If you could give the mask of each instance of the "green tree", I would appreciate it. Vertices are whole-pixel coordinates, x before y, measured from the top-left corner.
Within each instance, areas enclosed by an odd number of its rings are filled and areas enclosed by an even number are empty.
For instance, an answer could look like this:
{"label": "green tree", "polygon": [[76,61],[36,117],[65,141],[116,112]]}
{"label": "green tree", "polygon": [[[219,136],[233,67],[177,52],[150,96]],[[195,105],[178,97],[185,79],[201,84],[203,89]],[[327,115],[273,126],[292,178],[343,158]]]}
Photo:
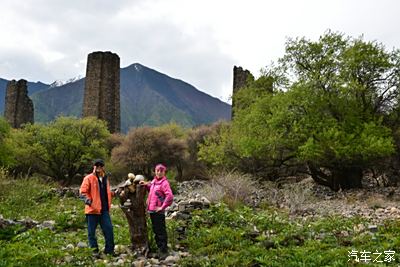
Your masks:
{"label": "green tree", "polygon": [[14,149],[16,156],[16,163],[14,167],[16,170],[25,171],[30,170],[53,178],[67,184],[71,182],[75,175],[84,173],[90,162],[95,158],[107,156],[107,152],[106,141],[110,134],[106,126],[106,122],[91,117],[80,119],[69,117],[59,117],[54,121],[46,125],[39,124],[31,125],[27,125],[22,129],[17,131],[10,141]]}
{"label": "green tree", "polygon": [[10,126],[4,118],[5,117],[0,117],[0,165],[6,167],[13,163],[13,157],[11,149],[9,145],[6,140],[10,136],[10,132],[11,128]]}
{"label": "green tree", "polygon": [[345,37],[341,34],[328,32],[315,42],[304,39],[288,40],[286,47],[286,54],[280,62],[289,69],[289,73],[294,79],[288,93],[294,102],[289,112],[298,119],[297,126],[293,129],[297,135],[304,136],[299,144],[297,152],[299,158],[308,164],[313,178],[318,182],[329,186],[333,189],[360,187],[363,171],[379,159],[391,155],[394,151],[392,131],[382,122],[396,107],[399,89],[399,51],[388,52],[382,44],[364,41],[362,37],[358,38]]}
{"label": "green tree", "polygon": [[211,160],[212,153],[204,154],[206,150],[225,151],[228,143],[234,153],[241,161],[246,160],[252,164],[254,172],[267,171],[274,176],[273,170],[306,163],[313,178],[319,183],[329,186],[333,189],[360,187],[364,171],[383,159],[386,159],[395,152],[392,123],[398,118],[399,103],[400,55],[398,50],[387,51],[381,43],[364,41],[362,37],[352,38],[328,31],[315,42],[302,38],[288,40],[285,54],[274,71],[278,74],[274,80],[281,83],[273,83],[273,92],[268,94],[268,86],[263,90],[254,85],[239,91],[238,98],[243,100],[236,113],[229,134],[209,142],[200,154]]}
{"label": "green tree", "polygon": [[132,128],[123,140],[121,144],[115,147],[112,151],[111,159],[113,163],[126,168],[135,173],[141,173],[149,177],[151,176],[155,164],[160,163],[168,164],[168,167],[176,166],[178,179],[180,179],[182,175],[182,163],[184,160],[186,151],[185,132],[183,128],[175,124],[170,124],[160,127],[148,127]]}

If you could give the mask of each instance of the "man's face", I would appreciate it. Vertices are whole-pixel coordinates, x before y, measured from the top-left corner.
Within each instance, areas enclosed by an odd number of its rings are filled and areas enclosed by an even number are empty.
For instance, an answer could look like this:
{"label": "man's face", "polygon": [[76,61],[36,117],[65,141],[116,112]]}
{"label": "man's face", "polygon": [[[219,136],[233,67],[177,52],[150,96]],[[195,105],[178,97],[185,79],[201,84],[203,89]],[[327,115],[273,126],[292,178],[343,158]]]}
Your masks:
{"label": "man's face", "polygon": [[100,172],[104,171],[104,165],[103,164],[99,164],[99,163],[95,165],[95,169],[96,173],[100,173]]}
{"label": "man's face", "polygon": [[164,170],[161,168],[157,168],[155,171],[156,176],[159,178],[161,178],[165,176],[165,170]]}

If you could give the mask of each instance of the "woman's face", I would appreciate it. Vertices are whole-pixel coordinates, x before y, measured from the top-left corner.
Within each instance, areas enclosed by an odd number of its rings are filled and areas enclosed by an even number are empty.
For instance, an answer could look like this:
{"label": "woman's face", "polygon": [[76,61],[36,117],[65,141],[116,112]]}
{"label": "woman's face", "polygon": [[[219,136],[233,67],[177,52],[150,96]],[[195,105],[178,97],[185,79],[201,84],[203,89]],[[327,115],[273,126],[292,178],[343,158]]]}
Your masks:
{"label": "woman's face", "polygon": [[156,176],[159,178],[161,178],[165,176],[165,170],[164,170],[161,168],[157,168],[155,171]]}

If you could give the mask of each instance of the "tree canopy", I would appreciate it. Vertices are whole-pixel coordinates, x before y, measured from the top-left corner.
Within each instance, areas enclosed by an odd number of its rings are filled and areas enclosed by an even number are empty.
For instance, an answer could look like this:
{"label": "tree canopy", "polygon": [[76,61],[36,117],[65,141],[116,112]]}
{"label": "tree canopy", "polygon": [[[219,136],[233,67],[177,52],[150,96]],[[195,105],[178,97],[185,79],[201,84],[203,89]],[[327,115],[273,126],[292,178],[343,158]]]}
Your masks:
{"label": "tree canopy", "polygon": [[55,178],[55,179],[66,183],[70,182],[77,173],[81,174],[90,171],[88,168],[94,158],[106,157],[107,153],[106,144],[106,140],[110,134],[104,121],[89,117],[80,119],[71,117],[59,117],[54,121],[45,125],[40,124],[28,125],[21,129],[16,129],[9,142],[13,148],[16,161],[13,167],[21,171],[32,171]]}
{"label": "tree canopy", "polygon": [[[210,141],[199,153],[206,156],[208,149],[230,145],[236,158],[233,162],[237,164],[244,160],[253,162],[256,171],[267,171],[271,175],[276,174],[276,169],[302,164],[306,165],[315,180],[334,189],[356,187],[361,186],[362,172],[377,160],[391,156],[395,151],[393,129],[387,122],[398,111],[400,55],[398,50],[387,51],[382,44],[363,40],[363,38],[353,38],[328,31],[316,41],[311,41],[304,38],[289,39],[286,44],[286,51],[276,67],[257,80],[272,81],[272,85],[258,86],[254,83],[240,90],[236,97],[235,115],[229,134],[216,141]],[[206,161],[212,158],[205,156]]]}

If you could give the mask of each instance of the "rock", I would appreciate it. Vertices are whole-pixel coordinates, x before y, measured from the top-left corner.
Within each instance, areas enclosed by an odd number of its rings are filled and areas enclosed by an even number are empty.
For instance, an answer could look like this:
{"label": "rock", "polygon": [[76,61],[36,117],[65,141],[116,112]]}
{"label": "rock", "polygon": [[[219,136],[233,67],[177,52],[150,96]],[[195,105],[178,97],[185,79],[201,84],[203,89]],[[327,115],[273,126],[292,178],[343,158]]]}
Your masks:
{"label": "rock", "polygon": [[390,210],[391,213],[399,213],[399,209],[398,209],[395,207],[391,207]]}
{"label": "rock", "polygon": [[183,201],[179,203],[178,206],[178,211],[182,212],[186,210],[186,208],[189,204],[189,202],[188,202]]}
{"label": "rock", "polygon": [[144,181],[145,179],[143,175],[138,174],[138,175],[135,176],[134,181],[135,183],[139,183],[140,181]]}
{"label": "rock", "polygon": [[74,258],[70,255],[68,255],[64,257],[64,261],[67,263],[71,263],[73,259]]}
{"label": "rock", "polygon": [[175,219],[177,216],[178,212],[174,211],[176,212],[171,213],[168,217],[168,219]]}
{"label": "rock", "polygon": [[376,225],[369,225],[368,227],[368,231],[370,231],[372,233],[376,233],[378,230],[378,226]]}
{"label": "rock", "polygon": [[211,203],[207,198],[203,196],[202,198],[201,196],[201,200],[203,203],[203,205],[210,205]]}
{"label": "rock", "polygon": [[56,224],[54,220],[50,220],[48,221],[43,221],[41,225],[41,227],[46,228],[52,230],[54,230],[55,226],[55,224]]}
{"label": "rock", "polygon": [[359,233],[365,230],[365,226],[362,224],[357,224],[359,225],[355,225],[353,228],[353,230],[357,233]]}
{"label": "rock", "polygon": [[187,220],[191,218],[191,215],[187,213],[182,212],[178,212],[176,215],[176,219]]}
{"label": "rock", "polygon": [[75,249],[74,248],[74,245],[72,244],[68,244],[66,247],[66,249],[71,250]]}
{"label": "rock", "polygon": [[131,201],[130,200],[129,198],[124,204],[124,207],[131,207],[132,205]]}
{"label": "rock", "polygon": [[114,264],[114,265],[119,266],[123,265],[125,262],[123,259],[117,259],[119,260],[115,263]]}
{"label": "rock", "polygon": [[180,259],[179,255],[174,255],[176,256],[171,255],[169,256],[167,256],[164,261],[165,264],[170,264],[178,262]]}
{"label": "rock", "polygon": [[157,259],[153,258],[152,258],[148,261],[152,264],[157,265],[161,262]]}
{"label": "rock", "polygon": [[84,242],[78,242],[77,247],[80,248],[86,248],[87,246],[88,245]]}
{"label": "rock", "polygon": [[138,261],[134,261],[132,265],[132,266],[137,267],[144,267],[145,265],[145,261],[143,260],[136,260]]}
{"label": "rock", "polygon": [[123,245],[115,245],[115,249],[114,247],[115,252],[119,254],[123,253],[127,251],[127,247]]}
{"label": "rock", "polygon": [[189,252],[185,252],[179,251],[178,253],[180,257],[186,257],[190,256],[190,253]]}

